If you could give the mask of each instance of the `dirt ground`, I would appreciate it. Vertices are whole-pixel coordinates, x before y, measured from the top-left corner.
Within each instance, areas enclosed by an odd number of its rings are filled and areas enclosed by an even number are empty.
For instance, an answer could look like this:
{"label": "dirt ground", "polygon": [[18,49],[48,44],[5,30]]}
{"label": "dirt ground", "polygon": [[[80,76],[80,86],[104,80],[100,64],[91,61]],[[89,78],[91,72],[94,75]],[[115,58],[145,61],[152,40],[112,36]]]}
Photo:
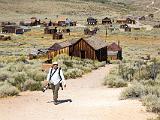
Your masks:
{"label": "dirt ground", "polygon": [[81,78],[68,80],[67,83],[67,88],[63,91],[60,90],[59,95],[59,100],[64,100],[71,99],[73,102],[64,102],[56,106],[52,103],[52,91],[50,90],[44,93],[39,91],[40,92],[24,92],[19,95],[21,96],[16,97],[0,99],[0,120],[76,120],[118,120],[146,120],[147,118],[151,118],[157,116],[154,114],[145,112],[145,109],[138,100],[122,100],[122,101],[118,99],[121,91],[124,89],[120,88],[107,88],[102,85],[104,78],[108,73],[113,66],[114,65],[106,65],[106,67],[100,68],[86,75]]}

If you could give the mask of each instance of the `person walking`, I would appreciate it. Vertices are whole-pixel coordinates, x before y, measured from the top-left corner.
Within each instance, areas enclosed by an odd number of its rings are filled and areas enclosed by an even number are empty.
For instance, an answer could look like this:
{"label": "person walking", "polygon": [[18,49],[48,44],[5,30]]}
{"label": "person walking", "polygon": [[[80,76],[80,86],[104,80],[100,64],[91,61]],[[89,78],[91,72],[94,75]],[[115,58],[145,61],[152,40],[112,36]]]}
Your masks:
{"label": "person walking", "polygon": [[49,68],[49,72],[47,76],[47,80],[48,82],[51,86],[51,88],[53,92],[53,100],[55,105],[58,105],[58,92],[60,87],[62,87],[63,90],[63,86],[66,87],[66,83],[63,73],[62,69],[58,66],[58,62],[53,62],[53,63],[50,69]]}

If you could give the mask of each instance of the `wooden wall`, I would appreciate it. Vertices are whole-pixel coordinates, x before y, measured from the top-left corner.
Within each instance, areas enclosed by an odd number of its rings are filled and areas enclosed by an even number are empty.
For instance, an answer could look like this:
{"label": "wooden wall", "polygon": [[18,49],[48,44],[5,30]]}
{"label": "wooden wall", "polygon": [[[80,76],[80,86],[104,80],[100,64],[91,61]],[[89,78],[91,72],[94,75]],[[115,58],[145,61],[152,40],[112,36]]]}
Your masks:
{"label": "wooden wall", "polygon": [[68,47],[55,51],[49,51],[48,55],[48,59],[50,59],[56,56],[57,55],[61,54],[65,54],[69,55],[69,47]]}
{"label": "wooden wall", "polygon": [[82,40],[79,41],[74,45],[70,47],[70,54],[71,56],[82,57],[81,55],[81,51],[85,51],[85,58],[95,60],[96,58],[95,54],[95,50],[82,39]]}

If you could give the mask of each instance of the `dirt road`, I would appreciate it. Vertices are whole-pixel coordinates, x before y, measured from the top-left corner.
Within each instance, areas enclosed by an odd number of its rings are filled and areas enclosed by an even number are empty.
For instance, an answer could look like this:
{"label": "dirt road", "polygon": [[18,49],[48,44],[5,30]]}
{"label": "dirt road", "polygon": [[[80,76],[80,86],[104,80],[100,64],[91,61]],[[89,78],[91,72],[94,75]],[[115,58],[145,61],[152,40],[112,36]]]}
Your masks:
{"label": "dirt road", "polygon": [[155,114],[145,112],[145,108],[141,106],[140,102],[136,100],[128,100],[120,101],[118,98],[122,89],[110,89],[102,86],[103,80],[105,76],[114,65],[106,65],[106,67],[101,68],[90,73],[81,78],[76,79],[67,81],[68,85],[64,91],[60,91],[59,99],[63,100],[68,99],[72,99],[72,102],[66,102],[55,106],[52,101],[52,92],[53,91],[49,90],[45,93],[39,92],[24,92],[18,97],[14,97],[10,98],[0,99],[0,120],[145,120],[148,118],[155,117]]}

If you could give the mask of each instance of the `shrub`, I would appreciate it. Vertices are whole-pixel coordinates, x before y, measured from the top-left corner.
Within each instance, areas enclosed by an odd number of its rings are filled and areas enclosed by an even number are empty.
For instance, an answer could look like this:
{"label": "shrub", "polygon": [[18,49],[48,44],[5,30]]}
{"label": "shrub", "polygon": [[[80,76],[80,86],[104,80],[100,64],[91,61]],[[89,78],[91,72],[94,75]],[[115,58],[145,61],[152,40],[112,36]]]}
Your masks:
{"label": "shrub", "polygon": [[23,71],[25,67],[24,68],[24,64],[20,63],[22,64],[17,64],[15,70],[18,72],[22,72]]}
{"label": "shrub", "polygon": [[64,60],[63,63],[64,64],[68,67],[71,67],[72,69],[73,65],[73,64],[71,60]]}
{"label": "shrub", "polygon": [[148,85],[146,87],[145,85],[145,90],[146,94],[150,94],[155,95],[158,97],[160,97],[160,89],[159,85],[152,86]]}
{"label": "shrub", "polygon": [[144,96],[146,91],[145,92],[145,88],[142,84],[138,83],[135,83],[131,86],[130,86],[123,91],[122,92],[120,98],[121,99],[134,98],[139,98],[143,96]]}
{"label": "shrub", "polygon": [[0,81],[4,81],[8,79],[9,78],[9,74],[6,72],[8,71],[4,72],[1,72],[0,75]]}
{"label": "shrub", "polygon": [[19,73],[14,74],[14,81],[13,85],[15,86],[20,90],[22,90],[23,85],[27,78],[26,74],[23,72]]}
{"label": "shrub", "polygon": [[41,82],[37,82],[33,80],[28,80],[24,82],[23,90],[26,90],[24,91],[28,90],[33,91],[37,90],[41,90],[42,87]]}
{"label": "shrub", "polygon": [[4,85],[0,86],[0,97],[4,97],[18,95],[19,94],[19,90],[15,87],[9,84],[10,83],[5,83]]}
{"label": "shrub", "polygon": [[122,87],[127,87],[128,84],[126,84],[128,83],[123,80],[117,77],[112,77],[114,76],[105,78],[105,82],[104,85],[106,85],[110,88],[115,88],[113,87],[117,88]]}
{"label": "shrub", "polygon": [[99,62],[97,60],[94,64],[95,69],[99,68],[100,67],[104,67],[106,64],[106,62]]}
{"label": "shrub", "polygon": [[76,69],[69,69],[65,72],[64,73],[65,78],[67,79],[71,78],[75,79],[77,77],[81,77],[83,75],[83,71],[79,69],[75,68]]}
{"label": "shrub", "polygon": [[152,112],[159,113],[160,111],[160,98],[159,98],[155,95],[150,94],[148,95],[143,97],[142,99],[142,103],[145,107],[146,105],[147,111]]}
{"label": "shrub", "polygon": [[34,80],[39,81],[43,81],[45,79],[46,75],[44,72],[32,69],[31,70],[27,70],[27,72],[26,72],[28,77],[29,77]]}
{"label": "shrub", "polygon": [[37,72],[34,77],[34,80],[38,81],[42,81],[46,78],[46,74],[42,72]]}

